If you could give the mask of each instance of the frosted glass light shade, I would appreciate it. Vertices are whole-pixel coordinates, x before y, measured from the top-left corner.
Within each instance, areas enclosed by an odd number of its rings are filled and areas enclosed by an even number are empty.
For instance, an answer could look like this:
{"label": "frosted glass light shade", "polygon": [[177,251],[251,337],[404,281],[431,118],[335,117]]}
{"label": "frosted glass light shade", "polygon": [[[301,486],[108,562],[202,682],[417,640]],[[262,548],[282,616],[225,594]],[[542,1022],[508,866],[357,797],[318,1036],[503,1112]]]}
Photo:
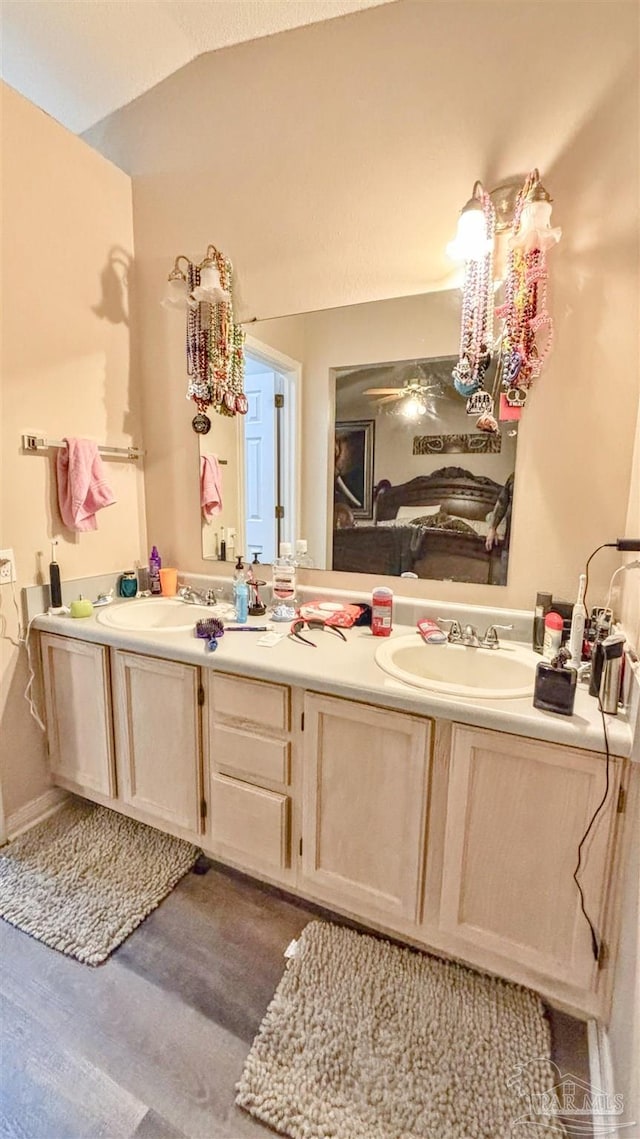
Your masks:
{"label": "frosted glass light shade", "polygon": [[184,277],[169,277],[161,305],[166,308],[171,309],[186,310],[190,305],[188,282]]}
{"label": "frosted glass light shade", "polygon": [[550,224],[552,206],[550,201],[542,199],[527,202],[523,208],[518,232],[509,239],[510,248],[518,248],[526,252],[536,249],[547,250],[560,240],[562,233],[561,227],[552,228]]}
{"label": "frosted glass light shade", "polygon": [[466,206],[459,215],[456,237],[447,247],[447,253],[450,258],[458,261],[481,260],[489,253],[493,246],[492,239],[487,238],[485,216],[480,204],[476,206]]}
{"label": "frosted glass light shade", "polygon": [[230,294],[222,288],[219,271],[214,265],[203,267],[200,272],[200,285],[194,288],[191,295],[194,301],[212,304],[230,301]]}

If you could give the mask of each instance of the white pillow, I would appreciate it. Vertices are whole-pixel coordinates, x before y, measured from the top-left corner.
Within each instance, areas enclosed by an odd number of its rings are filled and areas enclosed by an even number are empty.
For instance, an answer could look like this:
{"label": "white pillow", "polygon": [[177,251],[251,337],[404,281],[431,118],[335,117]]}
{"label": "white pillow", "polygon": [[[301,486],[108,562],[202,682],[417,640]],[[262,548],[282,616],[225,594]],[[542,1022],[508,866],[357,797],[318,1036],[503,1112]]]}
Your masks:
{"label": "white pillow", "polygon": [[[489,523],[485,520],[472,519],[455,515],[450,515],[450,517],[455,517],[459,519],[474,530],[479,537],[486,538],[489,530]],[[506,529],[506,524],[503,519],[497,528],[497,536],[502,539],[504,537]]]}
{"label": "white pillow", "polygon": [[395,520],[398,524],[412,521],[414,518],[434,515],[440,512],[440,505],[430,505],[425,507],[417,506],[403,506],[398,509]]}

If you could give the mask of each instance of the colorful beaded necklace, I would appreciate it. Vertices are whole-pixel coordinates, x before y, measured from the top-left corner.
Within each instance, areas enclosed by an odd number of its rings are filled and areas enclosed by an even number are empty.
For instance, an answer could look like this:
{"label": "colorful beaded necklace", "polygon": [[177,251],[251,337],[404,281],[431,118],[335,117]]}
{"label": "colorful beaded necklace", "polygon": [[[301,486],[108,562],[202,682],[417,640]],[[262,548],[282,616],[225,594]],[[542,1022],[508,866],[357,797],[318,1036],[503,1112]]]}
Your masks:
{"label": "colorful beaded necklace", "polygon": [[[541,372],[544,361],[551,349],[553,341],[553,322],[547,307],[547,273],[546,248],[559,239],[560,231],[523,230],[523,212],[525,207],[536,201],[550,200],[540,182],[538,171],[534,170],[527,178],[517,197],[504,287],[506,300],[496,310],[496,316],[504,322],[500,380],[505,391],[518,391],[522,403],[528,389]],[[546,333],[546,339],[541,347],[538,338],[543,329]]]}
{"label": "colorful beaded necklace", "polygon": [[478,182],[474,190],[474,196],[480,203],[484,220],[486,241],[486,252],[480,259],[466,260],[463,289],[459,359],[453,371],[454,386],[460,395],[469,397],[483,388],[484,375],[490,362],[493,343],[493,249],[495,230],[495,211],[490,197]]}
{"label": "colorful beaded necklace", "polygon": [[208,246],[206,260],[200,265],[189,262],[186,274],[189,296],[201,285],[201,268],[213,265],[217,268],[221,288],[229,297],[214,303],[203,301],[190,305],[187,310],[186,345],[188,382],[187,397],[194,400],[198,410],[194,423],[194,429],[202,433],[209,431],[210,423],[205,413],[211,405],[216,412],[225,415],[246,414],[249,406],[243,390],[244,368],[244,333],[240,325],[234,322],[231,296],[232,278],[231,261],[213,246]]}

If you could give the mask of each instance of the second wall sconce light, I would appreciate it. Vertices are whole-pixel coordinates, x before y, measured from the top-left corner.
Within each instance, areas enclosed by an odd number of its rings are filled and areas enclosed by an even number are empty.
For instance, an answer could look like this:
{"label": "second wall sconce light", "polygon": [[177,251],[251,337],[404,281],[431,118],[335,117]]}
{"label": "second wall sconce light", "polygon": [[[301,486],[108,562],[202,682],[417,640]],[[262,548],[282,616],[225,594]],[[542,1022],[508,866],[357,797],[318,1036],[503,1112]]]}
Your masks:
{"label": "second wall sconce light", "polygon": [[[548,277],[546,253],[561,238],[561,228],[551,226],[551,197],[541,182],[538,170],[534,169],[518,188],[515,182],[507,183],[488,194],[480,181],[475,183],[472,195],[460,213],[456,236],[446,249],[451,258],[464,261],[465,271],[463,289],[459,359],[453,372],[454,387],[466,399],[468,415],[478,415],[477,428],[495,434],[499,429],[496,417],[512,420],[520,417],[530,386],[540,373],[553,342],[553,322],[547,307],[546,288]],[[508,253],[503,302],[494,310],[493,254],[496,233],[508,233]],[[497,352],[498,362],[490,392],[485,389],[485,376],[492,358]],[[500,323],[498,337],[493,337],[494,315]]]}

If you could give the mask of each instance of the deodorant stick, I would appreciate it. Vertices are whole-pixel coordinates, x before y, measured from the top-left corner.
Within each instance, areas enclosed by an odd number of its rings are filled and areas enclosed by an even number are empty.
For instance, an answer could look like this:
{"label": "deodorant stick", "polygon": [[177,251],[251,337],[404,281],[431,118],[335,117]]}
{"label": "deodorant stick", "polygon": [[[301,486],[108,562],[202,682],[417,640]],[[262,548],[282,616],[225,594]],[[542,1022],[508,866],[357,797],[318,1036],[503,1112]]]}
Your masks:
{"label": "deodorant stick", "polygon": [[372,593],[372,620],[371,627],[373,636],[389,636],[392,630],[393,593],[391,589],[386,587],[376,587]]}

